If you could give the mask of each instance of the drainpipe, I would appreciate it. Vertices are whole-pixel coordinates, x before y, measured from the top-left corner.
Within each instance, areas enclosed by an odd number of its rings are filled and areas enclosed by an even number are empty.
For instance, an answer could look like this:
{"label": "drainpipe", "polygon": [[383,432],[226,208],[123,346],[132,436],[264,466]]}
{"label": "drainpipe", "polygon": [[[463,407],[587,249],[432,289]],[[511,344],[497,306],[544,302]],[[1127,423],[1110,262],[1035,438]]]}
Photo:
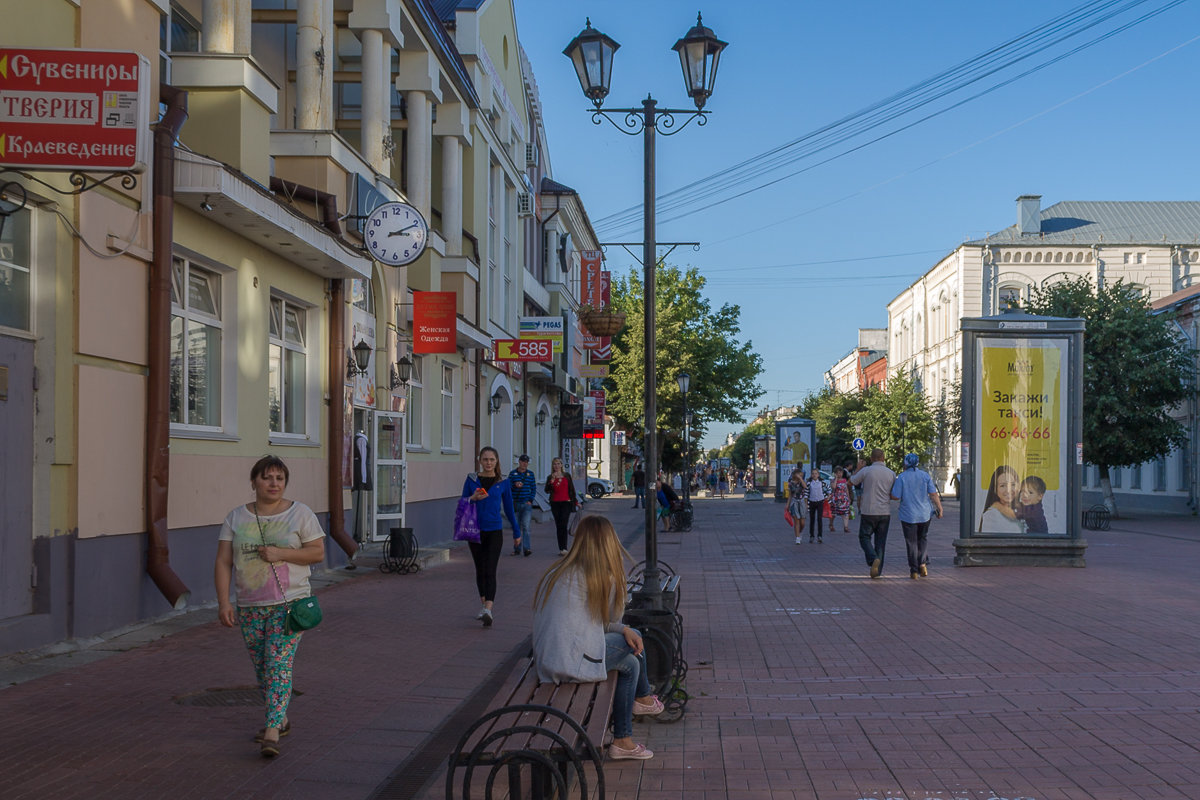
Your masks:
{"label": "drainpipe", "polygon": [[[329,283],[330,308],[329,321],[329,395],[327,424],[328,464],[329,535],[350,558],[358,551],[358,544],[346,533],[344,523],[342,458],[341,448],[336,446],[344,434],[343,403],[345,364],[343,353],[342,333],[344,324],[343,279],[331,279]],[[269,179],[271,190],[289,199],[293,198],[314,204],[320,212],[322,226],[339,238],[342,233],[335,195],[273,176]]]}
{"label": "drainpipe", "polygon": [[167,104],[167,112],[154,130],[152,261],[150,266],[148,308],[148,366],[146,432],[145,519],[148,538],[147,573],[174,609],[182,609],[186,604],[190,591],[170,566],[167,541],[169,485],[169,371],[170,281],[173,245],[174,143],[187,117],[187,92],[165,84],[160,87],[160,99]]}

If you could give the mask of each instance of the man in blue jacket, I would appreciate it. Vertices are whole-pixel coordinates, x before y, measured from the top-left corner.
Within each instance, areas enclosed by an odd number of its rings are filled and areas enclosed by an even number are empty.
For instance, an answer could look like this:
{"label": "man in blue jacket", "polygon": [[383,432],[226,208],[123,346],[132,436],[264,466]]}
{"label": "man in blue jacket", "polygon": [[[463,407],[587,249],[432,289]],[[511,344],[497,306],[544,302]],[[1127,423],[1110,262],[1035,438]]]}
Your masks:
{"label": "man in blue jacket", "polygon": [[515,511],[520,527],[513,530],[513,549],[511,555],[518,556],[523,552],[525,556],[531,556],[531,520],[536,487],[536,475],[529,469],[530,457],[523,453],[518,460],[518,467],[509,473],[508,478],[511,489]]}

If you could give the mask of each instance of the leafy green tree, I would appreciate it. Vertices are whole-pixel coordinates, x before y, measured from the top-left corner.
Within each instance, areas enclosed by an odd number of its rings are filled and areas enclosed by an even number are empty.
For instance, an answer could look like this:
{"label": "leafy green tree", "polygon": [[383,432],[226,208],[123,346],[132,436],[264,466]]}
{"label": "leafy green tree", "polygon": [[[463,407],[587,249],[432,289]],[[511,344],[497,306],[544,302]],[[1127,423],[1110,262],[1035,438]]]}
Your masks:
{"label": "leafy green tree", "polygon": [[1152,314],[1148,299],[1137,289],[1120,281],[1095,288],[1090,278],[1085,276],[1035,290],[1026,310],[1037,315],[1085,318],[1083,394],[1083,434],[1086,459],[1099,467],[1106,506],[1115,517],[1118,513],[1110,481],[1109,468],[1137,465],[1158,458],[1186,443],[1186,427],[1171,417],[1171,409],[1196,393],[1193,353],[1173,329],[1169,316]]}
{"label": "leafy green tree", "polygon": [[[750,406],[763,393],[756,380],[762,371],[762,357],[753,351],[751,343],[740,339],[740,307],[728,304],[714,310],[703,292],[706,281],[694,267],[682,271],[675,266],[660,265],[656,283],[656,351],[657,415],[656,426],[659,431],[682,431],[683,404],[676,377],[686,371],[691,377],[687,408],[695,414],[695,429],[703,434],[707,424],[718,421],[742,422],[739,410]],[[608,413],[627,426],[640,426],[644,412],[644,316],[642,275],[632,268],[627,275],[613,280],[611,305],[627,314],[625,327],[613,339],[613,352],[609,376],[605,381]]]}
{"label": "leafy green tree", "polygon": [[827,387],[805,398],[800,407],[801,415],[814,421],[817,440],[815,451],[815,463],[820,464],[844,465],[855,461],[856,454],[852,447],[852,442],[856,435],[850,415],[863,410],[865,401],[861,392],[839,393]]}
{"label": "leafy green tree", "polygon": [[[867,442],[864,457],[869,457],[870,450],[878,447],[884,450],[887,464],[894,470],[900,470],[905,452],[914,452],[926,459],[936,439],[934,414],[925,395],[916,389],[914,377],[899,369],[887,382],[886,390],[870,389],[863,395],[863,409],[849,413],[851,427],[861,425],[861,436]],[[905,425],[901,426],[900,413],[906,414]]]}

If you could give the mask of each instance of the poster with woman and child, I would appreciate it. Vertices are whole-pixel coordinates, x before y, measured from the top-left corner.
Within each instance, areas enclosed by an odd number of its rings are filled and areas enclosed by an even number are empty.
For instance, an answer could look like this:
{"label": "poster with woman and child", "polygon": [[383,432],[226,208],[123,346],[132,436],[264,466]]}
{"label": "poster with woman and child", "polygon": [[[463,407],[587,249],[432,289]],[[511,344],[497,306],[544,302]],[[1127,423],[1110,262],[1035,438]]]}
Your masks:
{"label": "poster with woman and child", "polygon": [[1067,417],[1067,401],[1064,383],[1067,375],[1068,344],[1066,339],[982,338],[976,341],[978,374],[975,428],[979,440],[975,487],[976,532],[1009,536],[1067,535],[1067,455],[1064,451]]}

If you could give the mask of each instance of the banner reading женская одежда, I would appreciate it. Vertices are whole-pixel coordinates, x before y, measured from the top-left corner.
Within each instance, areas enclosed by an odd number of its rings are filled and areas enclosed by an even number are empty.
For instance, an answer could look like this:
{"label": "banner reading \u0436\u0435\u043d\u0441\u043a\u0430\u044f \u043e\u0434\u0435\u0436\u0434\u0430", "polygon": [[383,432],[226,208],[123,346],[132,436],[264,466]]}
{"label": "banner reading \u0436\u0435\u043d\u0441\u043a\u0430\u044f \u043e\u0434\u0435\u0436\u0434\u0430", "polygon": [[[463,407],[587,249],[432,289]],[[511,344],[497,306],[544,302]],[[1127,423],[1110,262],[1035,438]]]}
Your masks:
{"label": "banner reading \u0436\u0435\u043d\u0441\u043a\u0430\u044f \u043e\u0434\u0435\u0436\u0434\u0430", "polygon": [[1064,382],[1067,371],[1068,340],[1052,338],[990,338],[977,341],[978,377],[975,429],[979,435],[978,481],[976,486],[977,532],[1007,535],[1066,535],[1066,475],[1065,430],[1067,409]]}

